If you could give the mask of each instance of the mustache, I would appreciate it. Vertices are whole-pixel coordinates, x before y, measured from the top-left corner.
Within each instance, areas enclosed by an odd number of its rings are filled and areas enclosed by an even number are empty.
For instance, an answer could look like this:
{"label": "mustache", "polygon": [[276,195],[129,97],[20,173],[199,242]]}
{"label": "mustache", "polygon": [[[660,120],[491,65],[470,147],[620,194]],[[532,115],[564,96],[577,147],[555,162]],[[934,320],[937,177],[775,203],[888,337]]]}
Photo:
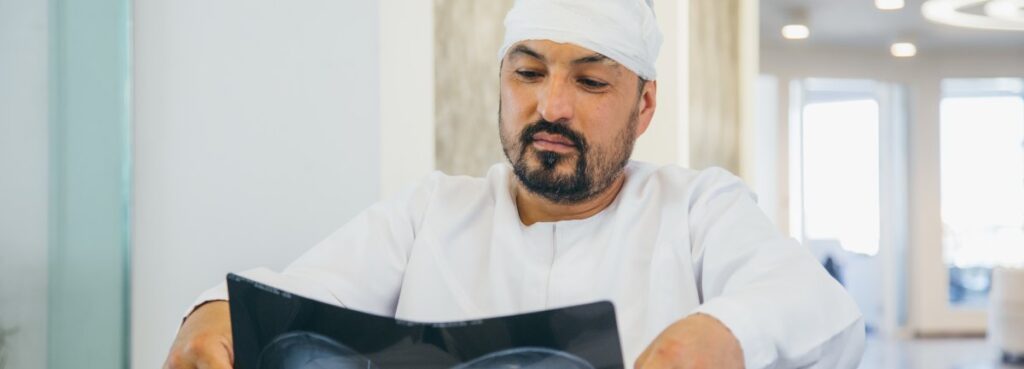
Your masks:
{"label": "mustache", "polygon": [[522,143],[524,152],[530,143],[534,141],[533,136],[541,132],[563,136],[574,144],[577,149],[581,154],[585,153],[588,147],[586,141],[581,134],[562,124],[553,123],[542,119],[524,128],[520,136],[520,142]]}

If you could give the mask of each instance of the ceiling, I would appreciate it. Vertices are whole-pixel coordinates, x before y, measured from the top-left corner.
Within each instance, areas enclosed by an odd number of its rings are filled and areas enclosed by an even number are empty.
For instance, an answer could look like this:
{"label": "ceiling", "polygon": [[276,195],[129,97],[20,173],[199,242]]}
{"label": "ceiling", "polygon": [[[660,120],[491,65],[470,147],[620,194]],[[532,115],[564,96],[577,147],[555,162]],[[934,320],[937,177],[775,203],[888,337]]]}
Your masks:
{"label": "ceiling", "polygon": [[[1024,31],[1002,31],[967,29],[932,23],[923,17],[920,9],[925,0],[906,0],[906,5],[902,10],[884,11],[876,9],[873,0],[760,0],[760,29],[762,46],[770,48],[798,42],[827,47],[888,50],[889,45],[894,41],[907,39],[915,43],[920,51],[1010,50],[1024,51]],[[808,39],[793,41],[783,39],[779,31],[789,20],[794,9],[805,8],[811,35]]]}

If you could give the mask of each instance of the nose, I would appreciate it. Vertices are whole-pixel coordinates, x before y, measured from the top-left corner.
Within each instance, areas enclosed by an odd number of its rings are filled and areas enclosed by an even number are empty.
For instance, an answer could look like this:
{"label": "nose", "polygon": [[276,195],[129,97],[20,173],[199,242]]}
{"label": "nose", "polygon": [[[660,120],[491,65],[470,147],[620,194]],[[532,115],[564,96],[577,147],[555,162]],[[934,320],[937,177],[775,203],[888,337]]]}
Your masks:
{"label": "nose", "polygon": [[574,99],[575,95],[571,85],[565,78],[549,78],[546,86],[542,89],[538,98],[538,112],[542,118],[549,122],[569,121],[573,118],[574,112]]}

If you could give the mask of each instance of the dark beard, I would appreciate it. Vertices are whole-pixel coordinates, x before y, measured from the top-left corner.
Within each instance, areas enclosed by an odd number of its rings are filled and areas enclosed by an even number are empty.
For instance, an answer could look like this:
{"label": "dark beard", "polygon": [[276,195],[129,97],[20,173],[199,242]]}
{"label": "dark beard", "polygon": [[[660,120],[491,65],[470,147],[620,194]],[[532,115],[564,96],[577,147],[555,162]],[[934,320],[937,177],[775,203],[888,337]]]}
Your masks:
{"label": "dark beard", "polygon": [[[587,174],[587,158],[588,146],[582,136],[565,126],[541,120],[524,129],[519,138],[520,147],[518,159],[513,164],[514,173],[529,191],[540,195],[556,203],[574,203],[582,201],[588,198],[592,187],[591,178]],[[577,150],[577,157],[574,173],[568,176],[557,173],[558,164],[569,159],[572,154],[562,154],[550,151],[539,151],[535,154],[542,167],[538,170],[529,170],[527,162],[528,151],[534,141],[533,136],[541,132],[560,135],[571,141]]]}
{"label": "dark beard", "polygon": [[[609,150],[595,149],[588,145],[583,135],[562,124],[541,120],[528,126],[514,139],[501,135],[504,152],[513,167],[514,173],[527,190],[555,203],[564,204],[580,203],[590,199],[607,189],[618,177],[628,162],[633,147],[638,116],[634,111],[625,128],[619,134],[616,141],[620,142]],[[577,153],[561,154],[549,151],[530,151],[534,135],[541,132],[559,135],[571,141],[576,149]],[[576,162],[572,174],[559,174],[557,170],[560,163],[575,158]],[[531,154],[536,157],[541,167],[530,169],[528,159]],[[499,126],[503,124],[499,118]],[[518,154],[513,158],[512,153]]]}

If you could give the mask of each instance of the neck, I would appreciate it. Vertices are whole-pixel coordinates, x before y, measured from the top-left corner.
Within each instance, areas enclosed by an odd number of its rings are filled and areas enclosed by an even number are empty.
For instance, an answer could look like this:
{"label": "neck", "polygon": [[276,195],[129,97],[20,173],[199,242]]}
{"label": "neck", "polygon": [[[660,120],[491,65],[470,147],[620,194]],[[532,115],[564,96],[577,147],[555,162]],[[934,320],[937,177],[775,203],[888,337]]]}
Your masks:
{"label": "neck", "polygon": [[552,222],[556,221],[584,219],[597,214],[609,206],[617,196],[625,180],[625,174],[621,173],[610,186],[592,198],[579,203],[567,204],[557,203],[529,191],[517,180],[515,188],[515,200],[522,223],[528,226],[538,222]]}

